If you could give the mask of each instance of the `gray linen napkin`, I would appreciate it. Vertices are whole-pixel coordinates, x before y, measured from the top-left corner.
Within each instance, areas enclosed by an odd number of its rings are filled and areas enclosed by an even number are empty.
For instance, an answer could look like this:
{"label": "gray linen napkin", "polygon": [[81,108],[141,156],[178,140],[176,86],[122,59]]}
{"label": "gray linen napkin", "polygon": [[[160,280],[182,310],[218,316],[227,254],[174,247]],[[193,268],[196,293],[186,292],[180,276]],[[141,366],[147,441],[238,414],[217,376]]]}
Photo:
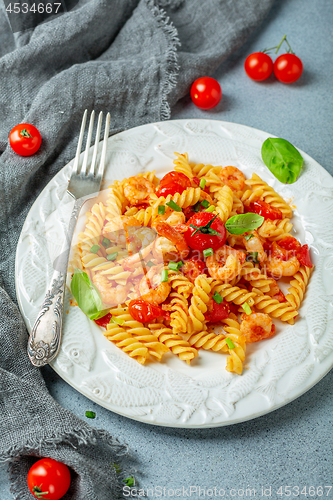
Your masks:
{"label": "gray linen napkin", "polygon": [[[1,421],[0,460],[9,462],[13,497],[22,500],[32,498],[26,487],[26,472],[37,456],[49,456],[67,464],[74,470],[72,485],[65,499],[86,500],[115,499],[121,488],[120,481],[110,463],[126,460],[126,448],[105,431],[93,429],[56,403],[49,395],[39,370],[31,366],[26,353],[27,333],[15,303],[14,274],[15,251],[20,231],[29,209],[43,187],[74,156],[80,123],[85,108],[112,112],[112,131],[130,128],[145,123],[170,118],[170,107],[188,92],[192,81],[200,76],[211,74],[246,38],[263,20],[274,0],[80,0],[73,10],[28,32],[12,34],[6,19],[4,7],[0,4],[0,270],[2,282],[0,290],[0,417]],[[30,159],[18,156],[8,147],[8,133],[13,126],[22,122],[33,123],[41,132],[43,139],[40,151]]]}

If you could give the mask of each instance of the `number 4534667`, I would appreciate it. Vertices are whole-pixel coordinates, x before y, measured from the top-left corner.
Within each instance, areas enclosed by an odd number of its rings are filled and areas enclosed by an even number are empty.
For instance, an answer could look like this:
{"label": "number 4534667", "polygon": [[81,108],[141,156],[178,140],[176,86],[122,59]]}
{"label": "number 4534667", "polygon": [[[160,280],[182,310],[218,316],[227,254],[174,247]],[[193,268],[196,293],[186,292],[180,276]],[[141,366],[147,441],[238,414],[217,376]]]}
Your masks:
{"label": "number 4534667", "polygon": [[318,487],[313,486],[305,487],[307,486],[302,487],[296,486],[293,487],[291,486],[278,487],[276,494],[282,496],[292,496],[297,497],[303,495],[307,497],[318,496],[316,497],[324,496],[328,496],[332,489],[332,486],[316,486]]}
{"label": "number 4534667", "polygon": [[10,13],[23,13],[23,14],[31,12],[36,13],[44,13],[50,14],[52,13],[57,14],[61,6],[61,2],[52,4],[53,3],[34,3],[29,7],[29,3],[19,3],[11,3],[7,6],[6,11]]}

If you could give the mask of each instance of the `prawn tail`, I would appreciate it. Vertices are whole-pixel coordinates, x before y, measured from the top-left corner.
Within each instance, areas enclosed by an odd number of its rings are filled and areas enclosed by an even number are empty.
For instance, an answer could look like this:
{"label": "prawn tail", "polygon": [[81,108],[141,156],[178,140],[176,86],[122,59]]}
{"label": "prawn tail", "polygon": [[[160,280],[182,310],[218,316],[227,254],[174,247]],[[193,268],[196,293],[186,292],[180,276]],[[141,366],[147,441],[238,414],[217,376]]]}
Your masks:
{"label": "prawn tail", "polygon": [[274,403],[276,395],[276,382],[274,381],[272,381],[267,384],[259,386],[255,389],[258,392],[262,394],[267,397],[270,403]]}
{"label": "prawn tail", "polygon": [[231,416],[234,413],[235,409],[234,404],[228,400],[228,392],[225,390],[220,390],[217,397],[214,401],[218,401],[218,405],[222,407],[223,410],[227,416]]}

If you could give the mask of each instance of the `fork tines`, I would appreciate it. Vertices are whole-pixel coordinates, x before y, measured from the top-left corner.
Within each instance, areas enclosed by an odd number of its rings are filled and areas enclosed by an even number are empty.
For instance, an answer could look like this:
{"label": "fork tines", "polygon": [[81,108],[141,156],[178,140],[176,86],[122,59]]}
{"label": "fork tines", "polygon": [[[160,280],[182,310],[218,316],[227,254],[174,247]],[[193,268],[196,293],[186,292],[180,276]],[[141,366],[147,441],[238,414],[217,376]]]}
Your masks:
{"label": "fork tines", "polygon": [[90,116],[88,132],[85,151],[81,168],[79,170],[79,163],[83,139],[87,118],[88,110],[86,109],[83,116],[74,164],[73,167],[73,174],[80,174],[82,176],[86,176],[90,175],[95,176],[103,176],[106,153],[108,134],[109,136],[110,118],[110,113],[107,113],[105,124],[104,136],[100,164],[96,173],[95,170],[100,139],[100,135],[103,117],[103,111],[100,112],[98,118],[95,141],[92,158],[89,170],[88,169],[88,159],[94,125],[95,111],[93,110]]}

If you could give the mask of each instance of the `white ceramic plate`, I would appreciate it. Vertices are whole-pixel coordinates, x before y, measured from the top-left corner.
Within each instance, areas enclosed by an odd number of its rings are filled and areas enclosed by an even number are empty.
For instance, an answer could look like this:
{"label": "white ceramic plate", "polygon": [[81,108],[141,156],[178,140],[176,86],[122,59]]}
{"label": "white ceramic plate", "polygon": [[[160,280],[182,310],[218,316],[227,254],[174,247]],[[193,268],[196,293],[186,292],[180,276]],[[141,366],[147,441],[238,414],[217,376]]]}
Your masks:
{"label": "white ceramic plate", "polygon": [[[304,393],[322,378],[333,365],[333,282],[332,278],[333,260],[333,179],[324,169],[305,153],[302,173],[296,183],[286,186],[275,179],[262,162],[260,153],[262,143],[270,134],[241,125],[213,120],[179,120],[146,125],[109,137],[104,188],[114,179],[121,179],[145,170],[155,170],[160,177],[171,169],[175,151],[189,153],[191,161],[221,165],[233,165],[240,168],[248,178],[254,171],[271,185],[286,199],[292,200],[295,206],[294,233],[303,244],[309,244],[316,265],[298,319],[293,327],[277,321],[277,333],[273,338],[248,346],[244,371],[242,377],[225,371],[226,355],[200,350],[200,356],[188,366],[169,352],[160,363],[154,362],[141,366],[118,349],[104,337],[99,327],[87,319],[78,307],[69,307],[69,293],[66,299],[61,350],[52,367],[65,380],[80,392],[97,403],[115,412],[143,422],[174,427],[209,427],[226,425],[254,418],[280,407]],[[72,203],[66,192],[72,162],[59,172],[45,188],[32,207],[25,222],[18,244],[16,260],[16,286],[19,305],[29,332],[32,327],[52,274],[52,263],[60,248],[71,209]],[[83,211],[89,208],[88,202]]]}

